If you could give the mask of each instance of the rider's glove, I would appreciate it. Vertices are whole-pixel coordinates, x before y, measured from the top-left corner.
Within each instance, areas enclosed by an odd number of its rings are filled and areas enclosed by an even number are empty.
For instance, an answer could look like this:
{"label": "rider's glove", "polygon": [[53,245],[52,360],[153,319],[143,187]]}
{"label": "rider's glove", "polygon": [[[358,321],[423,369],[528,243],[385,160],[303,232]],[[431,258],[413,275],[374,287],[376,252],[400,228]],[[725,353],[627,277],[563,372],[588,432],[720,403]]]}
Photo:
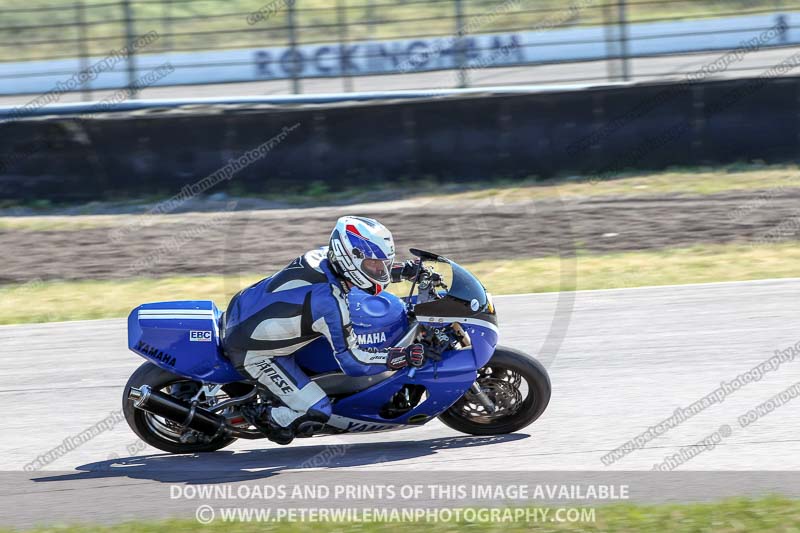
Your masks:
{"label": "rider's glove", "polygon": [[420,344],[412,344],[406,348],[398,347],[393,347],[388,350],[387,367],[391,370],[398,370],[410,365],[414,367],[421,367],[424,363],[424,347]]}
{"label": "rider's glove", "polygon": [[393,265],[391,271],[391,282],[396,283],[405,280],[412,280],[416,278],[419,272],[420,264],[419,260],[408,260],[400,264]]}

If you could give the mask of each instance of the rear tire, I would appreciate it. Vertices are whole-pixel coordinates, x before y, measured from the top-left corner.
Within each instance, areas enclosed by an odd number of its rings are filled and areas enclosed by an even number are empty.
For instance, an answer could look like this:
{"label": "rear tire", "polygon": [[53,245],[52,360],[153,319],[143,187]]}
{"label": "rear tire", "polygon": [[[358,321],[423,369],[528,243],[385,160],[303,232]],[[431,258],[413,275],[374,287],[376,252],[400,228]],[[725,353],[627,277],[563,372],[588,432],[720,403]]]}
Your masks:
{"label": "rear tire", "polygon": [[210,452],[216,451],[229,445],[237,438],[223,435],[207,443],[183,443],[170,440],[156,432],[148,421],[153,415],[135,407],[132,401],[127,398],[132,387],[138,388],[144,385],[148,385],[154,390],[159,390],[170,385],[180,382],[192,382],[189,379],[169,372],[149,362],[144,362],[133,374],[129,379],[124,389],[122,401],[124,414],[127,422],[136,435],[149,445],[166,452],[176,454]]}
{"label": "rear tire", "polygon": [[444,424],[451,428],[464,433],[483,436],[513,433],[529,425],[539,418],[549,403],[551,392],[550,380],[546,370],[537,360],[520,351],[503,347],[498,347],[490,360],[483,369],[506,370],[518,374],[527,384],[528,394],[519,407],[512,414],[492,421],[490,415],[481,416],[468,406],[470,393],[468,393],[438,417]]}

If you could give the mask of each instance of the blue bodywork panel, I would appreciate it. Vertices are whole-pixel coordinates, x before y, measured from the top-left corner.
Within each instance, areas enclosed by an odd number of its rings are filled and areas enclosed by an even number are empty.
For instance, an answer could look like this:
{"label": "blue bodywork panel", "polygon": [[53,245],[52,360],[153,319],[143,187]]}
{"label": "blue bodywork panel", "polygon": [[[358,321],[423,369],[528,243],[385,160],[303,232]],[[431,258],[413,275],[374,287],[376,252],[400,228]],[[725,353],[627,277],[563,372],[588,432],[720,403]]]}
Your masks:
{"label": "blue bodywork panel", "polygon": [[171,372],[198,380],[217,383],[229,383],[245,379],[222,354],[219,339],[219,321],[221,313],[212,301],[190,301],[164,302],[143,304],[132,311],[128,318],[128,347],[151,362]]}
{"label": "blue bodywork panel", "polygon": [[[349,431],[376,431],[396,428],[410,424],[422,424],[439,415],[459,399],[475,380],[477,369],[489,362],[497,342],[497,327],[488,323],[461,324],[472,340],[471,348],[444,352],[441,361],[427,364],[410,377],[408,370],[402,370],[366,389],[334,402],[332,424]],[[144,358],[171,372],[204,382],[222,384],[244,380],[223,353],[219,341],[219,322],[221,313],[212,301],[181,301],[144,304],[134,309],[128,320],[129,347]],[[407,331],[409,324],[404,301],[389,293],[372,296],[360,291],[354,291],[348,296],[354,330],[362,347],[380,349],[393,346]],[[296,361],[311,374],[340,371],[327,340],[322,337],[295,353]],[[387,419],[380,416],[381,408],[406,384],[422,385],[427,390],[427,398],[410,411],[397,418]]]}

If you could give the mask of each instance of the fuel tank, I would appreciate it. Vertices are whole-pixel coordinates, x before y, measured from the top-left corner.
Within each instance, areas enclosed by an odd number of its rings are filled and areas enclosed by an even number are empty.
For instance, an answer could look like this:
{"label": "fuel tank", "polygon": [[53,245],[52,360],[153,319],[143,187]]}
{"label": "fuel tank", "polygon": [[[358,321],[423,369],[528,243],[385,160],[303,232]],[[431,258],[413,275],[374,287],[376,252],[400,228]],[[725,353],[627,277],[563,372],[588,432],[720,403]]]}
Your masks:
{"label": "fuel tank", "polygon": [[374,348],[387,348],[393,346],[406,332],[409,324],[404,302],[395,295],[385,292],[374,296],[354,288],[349,295],[349,307],[353,325],[360,347],[365,349]]}

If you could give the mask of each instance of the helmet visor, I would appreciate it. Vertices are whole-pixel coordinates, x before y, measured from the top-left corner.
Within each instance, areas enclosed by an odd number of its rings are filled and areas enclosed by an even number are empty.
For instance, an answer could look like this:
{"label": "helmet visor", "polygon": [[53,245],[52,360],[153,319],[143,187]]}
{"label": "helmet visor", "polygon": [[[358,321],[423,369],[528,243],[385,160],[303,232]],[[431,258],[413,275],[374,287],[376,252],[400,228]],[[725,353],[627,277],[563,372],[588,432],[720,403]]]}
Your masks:
{"label": "helmet visor", "polygon": [[369,277],[373,280],[379,283],[387,283],[390,278],[390,270],[393,262],[391,259],[385,260],[370,258],[364,258],[361,263],[361,270]]}

